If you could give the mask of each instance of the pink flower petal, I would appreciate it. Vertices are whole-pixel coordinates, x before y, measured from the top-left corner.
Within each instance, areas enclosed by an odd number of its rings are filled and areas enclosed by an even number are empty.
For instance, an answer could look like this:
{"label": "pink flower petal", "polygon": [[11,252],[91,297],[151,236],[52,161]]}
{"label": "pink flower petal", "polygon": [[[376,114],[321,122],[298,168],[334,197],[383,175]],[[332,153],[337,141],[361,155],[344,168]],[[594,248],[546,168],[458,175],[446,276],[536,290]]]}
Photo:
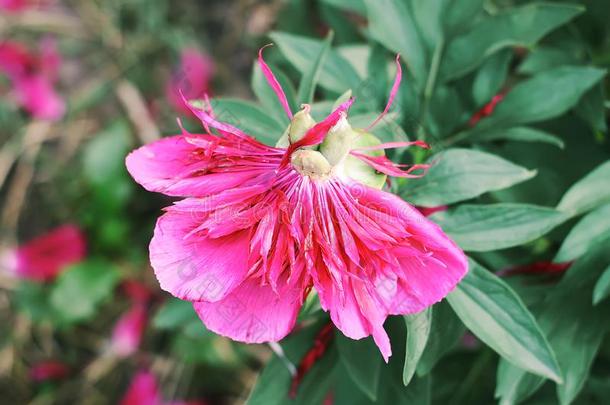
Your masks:
{"label": "pink flower petal", "polygon": [[159,192],[173,196],[203,196],[216,193],[243,184],[267,171],[265,167],[231,171],[223,170],[221,166],[222,160],[236,169],[240,166],[235,161],[240,157],[232,158],[232,154],[240,151],[223,150],[221,145],[216,142],[212,142],[203,135],[193,135],[193,139],[183,136],[176,136],[165,138],[131,152],[126,159],[126,165],[129,172],[136,181],[149,191]]}
{"label": "pink flower petal", "polygon": [[158,220],[150,247],[151,264],[162,288],[179,298],[191,301],[218,301],[222,299],[240,284],[246,276],[248,265],[249,233],[245,231],[237,232],[224,237],[212,238],[192,232],[201,224],[202,219],[194,212],[169,211]]}
{"label": "pink flower petal", "polygon": [[267,47],[273,44],[268,44],[260,49],[258,55],[258,62],[261,69],[268,83],[273,90],[276,94],[289,119],[293,119],[293,115],[288,102],[285,94],[279,82],[276,78],[272,71],[266,63],[263,58],[262,51]]}
{"label": "pink flower petal", "polygon": [[276,294],[269,285],[262,285],[256,280],[248,280],[243,283],[230,294],[220,301],[212,303],[206,302],[194,302],[194,308],[208,329],[214,332],[238,341],[249,343],[259,343],[279,340],[286,336],[293,328],[302,302],[302,290],[284,285]]}

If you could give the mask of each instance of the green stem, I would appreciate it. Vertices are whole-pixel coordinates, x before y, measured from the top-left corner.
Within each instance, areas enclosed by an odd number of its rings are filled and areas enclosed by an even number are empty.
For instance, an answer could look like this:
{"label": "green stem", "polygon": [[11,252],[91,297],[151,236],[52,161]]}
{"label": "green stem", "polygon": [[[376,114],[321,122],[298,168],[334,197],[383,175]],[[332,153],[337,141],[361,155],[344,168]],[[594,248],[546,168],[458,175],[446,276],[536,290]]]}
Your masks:
{"label": "green stem", "polygon": [[[420,125],[417,132],[417,138],[420,140],[425,141],[426,136],[424,122],[428,112],[430,101],[434,93],[443,52],[445,41],[443,37],[441,37],[436,45],[431,62],[430,69],[424,90],[419,118]],[[414,157],[415,163],[422,163],[428,153],[416,153]]]}

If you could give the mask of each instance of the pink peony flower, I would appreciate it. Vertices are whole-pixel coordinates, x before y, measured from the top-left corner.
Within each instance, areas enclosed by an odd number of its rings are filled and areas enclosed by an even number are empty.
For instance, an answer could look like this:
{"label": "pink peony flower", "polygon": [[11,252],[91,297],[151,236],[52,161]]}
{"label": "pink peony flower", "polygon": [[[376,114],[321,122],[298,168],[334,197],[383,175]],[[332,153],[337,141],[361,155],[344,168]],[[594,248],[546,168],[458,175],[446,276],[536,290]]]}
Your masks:
{"label": "pink peony flower", "polygon": [[56,42],[48,37],[41,41],[39,54],[35,55],[31,53],[19,43],[9,42],[0,43],[0,70],[10,78],[17,101],[25,110],[33,116],[40,119],[56,120],[62,117],[65,111],[65,102],[54,89],[53,85],[57,81],[59,65],[61,64],[61,59],[56,47]]}
{"label": "pink peony flower", "polygon": [[5,252],[2,259],[3,265],[15,277],[37,281],[48,281],[53,279],[63,270],[70,265],[80,262],[85,257],[86,251],[85,237],[79,228],[74,225],[63,225],[46,234],[42,235],[15,249]]}
{"label": "pink peony flower", "polygon": [[181,97],[180,91],[184,94],[187,99],[192,99],[201,98],[206,94],[210,93],[210,84],[214,71],[214,65],[212,59],[195,48],[185,48],[181,53],[180,64],[178,69],[167,83],[166,88],[166,95],[169,100],[175,109],[181,113],[190,114],[190,110]]}
{"label": "pink peony flower", "polygon": [[139,348],[146,325],[147,321],[147,310],[144,304],[140,303],[136,303],[132,308],[120,317],[113,330],[110,345],[110,352],[119,357],[127,357],[135,353]]}
{"label": "pink peony flower", "polygon": [[57,361],[46,361],[35,364],[31,368],[29,374],[32,381],[36,382],[40,382],[50,380],[59,380],[65,378],[70,372],[69,367],[65,364],[61,362]]}
{"label": "pink peony flower", "polygon": [[[322,308],[329,313],[332,321],[347,337],[357,340],[372,335],[386,362],[391,354],[390,341],[382,325],[388,315],[416,313],[437,302],[447,295],[467,272],[466,256],[436,225],[399,197],[363,184],[346,162],[360,161],[387,175],[416,178],[415,170],[426,169],[426,164],[405,168],[393,163],[379,152],[386,148],[412,145],[427,146],[420,142],[397,142],[365,147],[352,146],[361,137],[373,137],[364,131],[352,129],[347,120],[347,112],[353,101],[349,99],[318,124],[308,114],[308,105],[296,114],[277,147],[266,146],[233,126],[217,121],[211,109],[189,106],[206,128],[206,134],[191,134],[182,129],[182,134],[163,139],[135,150],[126,159],[127,168],[135,180],[148,190],[186,198],[167,208],[165,214],[158,219],[150,247],[150,261],[162,288],[179,298],[192,301],[199,316],[210,330],[238,341],[256,343],[281,340],[293,329],[301,304],[313,288],[317,292]],[[259,53],[260,66],[282,102],[286,97]],[[401,73],[397,57],[398,74],[385,113],[398,89]],[[293,116],[287,103],[283,103],[288,116]],[[210,128],[215,128],[219,135],[212,135]]]}

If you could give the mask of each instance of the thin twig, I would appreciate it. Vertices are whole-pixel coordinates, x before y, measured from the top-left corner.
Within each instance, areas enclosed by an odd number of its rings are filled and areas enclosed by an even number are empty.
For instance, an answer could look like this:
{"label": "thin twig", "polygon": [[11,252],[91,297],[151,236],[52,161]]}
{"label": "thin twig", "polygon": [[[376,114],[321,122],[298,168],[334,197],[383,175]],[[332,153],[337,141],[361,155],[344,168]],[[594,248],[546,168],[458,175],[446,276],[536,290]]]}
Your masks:
{"label": "thin twig", "polygon": [[119,81],[115,88],[115,92],[118,98],[135,128],[137,136],[144,145],[160,138],[160,132],[153,120],[146,106],[145,102],[138,89],[132,83],[125,79]]}

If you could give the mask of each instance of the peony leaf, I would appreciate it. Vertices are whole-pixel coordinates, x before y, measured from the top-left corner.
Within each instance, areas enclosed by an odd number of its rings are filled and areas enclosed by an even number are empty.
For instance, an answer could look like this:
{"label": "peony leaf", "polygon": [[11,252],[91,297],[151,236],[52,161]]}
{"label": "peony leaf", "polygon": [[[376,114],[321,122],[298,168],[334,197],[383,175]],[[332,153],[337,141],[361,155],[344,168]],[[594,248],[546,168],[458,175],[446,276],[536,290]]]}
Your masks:
{"label": "peony leaf", "polygon": [[573,227],[568,235],[563,242],[559,250],[554,259],[554,262],[566,262],[574,260],[582,255],[594,244],[598,241],[604,239],[610,231],[610,204],[605,204],[585,216]]}
{"label": "peony leaf", "polygon": [[[591,67],[563,66],[543,72],[518,84],[508,92],[504,98],[497,106],[492,115],[482,120],[478,125],[478,129],[482,130],[502,126],[512,126],[546,120],[559,116],[575,106],[583,95],[605,76],[605,70]],[[562,89],[557,92],[553,89]]]}
{"label": "peony leaf", "polygon": [[409,384],[415,373],[418,363],[421,358],[429,338],[432,324],[432,319],[433,307],[429,307],[420,313],[404,316],[407,327],[406,349],[404,366],[403,371],[403,382],[406,387]]}
{"label": "peony leaf", "polygon": [[328,54],[330,51],[332,42],[334,35],[333,31],[330,31],[324,41],[315,58],[315,63],[311,65],[308,71],[304,72],[299,85],[297,99],[299,104],[309,104],[313,102],[314,93],[324,64]]}
{"label": "peony leaf", "polygon": [[521,245],[534,240],[544,235],[569,218],[566,215],[551,208],[527,204],[509,203],[498,203],[500,204],[478,205],[465,204],[446,212],[436,213],[432,217],[455,242],[463,249],[467,251],[485,251],[496,250]]}
{"label": "peony leaf", "polygon": [[[321,41],[282,32],[274,32],[270,34],[271,39],[279,46],[281,52],[286,58],[300,73],[304,75],[311,70],[321,49],[324,45]],[[319,81],[321,86],[327,89],[338,93],[342,93],[351,88],[358,88],[362,81],[354,67],[334,50],[330,49],[320,73]]]}
{"label": "peony leaf", "polygon": [[119,278],[118,271],[111,264],[98,260],[89,260],[73,266],[59,276],[52,289],[50,302],[54,309],[65,322],[76,322],[85,320],[93,317],[98,306],[106,299],[110,297]]}
{"label": "peony leaf", "polygon": [[562,381],[561,373],[552,349],[540,329],[535,319],[515,292],[502,280],[470,259],[470,269],[468,274],[452,293],[447,296],[449,303],[465,325],[481,340],[510,362],[526,370],[551,379],[558,382]]}
{"label": "peony leaf", "polygon": [[371,337],[359,340],[353,340],[346,337],[340,332],[336,332],[335,337],[340,359],[354,383],[358,387],[365,393],[368,398],[374,401],[377,399],[378,391],[383,360],[379,353],[379,350]]}
{"label": "peony leaf", "polygon": [[447,47],[443,63],[441,67],[441,77],[447,80],[458,78],[474,69],[488,56],[501,49],[516,46],[531,47],[549,32],[566,23],[585,10],[583,6],[543,3],[517,7],[490,17],[483,19],[464,34],[452,40]]}
{"label": "peony leaf", "polygon": [[610,187],[608,187],[608,182],[610,178],[610,160],[600,165],[572,186],[564,195],[556,208],[571,215],[577,215],[595,208],[603,204],[610,202]]}
{"label": "peony leaf", "polygon": [[503,189],[533,177],[536,172],[525,169],[495,155],[475,150],[461,149],[450,149],[434,155],[428,162],[433,165],[426,175],[420,179],[410,181],[401,192],[401,196],[408,202],[423,206],[434,206],[448,204],[473,198],[490,191]]}

